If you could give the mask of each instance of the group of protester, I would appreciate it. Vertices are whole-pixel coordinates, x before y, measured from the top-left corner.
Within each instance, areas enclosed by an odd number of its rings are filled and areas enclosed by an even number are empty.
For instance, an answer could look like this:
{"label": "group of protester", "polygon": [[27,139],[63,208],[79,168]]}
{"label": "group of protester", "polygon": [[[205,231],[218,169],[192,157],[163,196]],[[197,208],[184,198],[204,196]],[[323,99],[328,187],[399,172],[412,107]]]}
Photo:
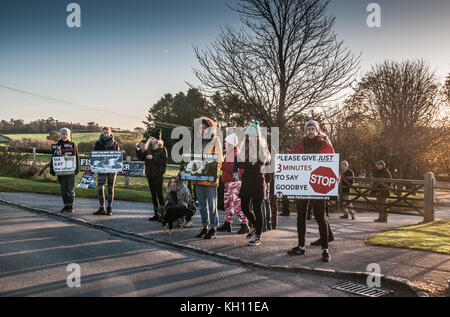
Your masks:
{"label": "group of protester", "polygon": [[[201,142],[192,142],[191,153],[210,154],[217,156],[217,176],[214,181],[191,181],[188,187],[194,186],[195,196],[199,206],[202,224],[202,228],[196,237],[203,239],[216,239],[217,231],[231,232],[234,214],[238,218],[240,225],[239,234],[246,234],[250,240],[249,245],[256,246],[260,244],[263,232],[277,228],[277,201],[273,194],[273,175],[263,173],[261,167],[270,164],[271,155],[267,144],[261,134],[259,123],[254,121],[244,132],[245,140],[240,145],[236,134],[227,135],[224,148],[217,135],[217,125],[211,118],[201,117],[194,121],[193,138],[200,137]],[[156,129],[151,134],[147,142],[136,144],[136,156],[145,163],[145,172],[150,190],[155,213],[149,220],[162,222],[172,229],[174,220],[183,217],[187,220],[183,227],[192,228],[192,218],[196,209],[191,192],[179,175],[170,179],[167,186],[166,200],[163,196],[163,183],[168,157],[167,150],[164,146],[160,129]],[[314,200],[296,199],[298,245],[286,253],[292,256],[305,255],[305,236],[308,211],[313,213],[319,227],[320,239],[311,244],[322,246],[322,260],[328,263],[331,259],[327,244],[335,239],[328,222],[326,200]],[[60,129],[61,139],[52,148],[53,157],[69,155],[76,157],[76,165],[75,175],[62,175],[57,177],[64,204],[62,212],[73,212],[75,176],[79,171],[79,158],[76,144],[70,140],[70,129]],[[295,146],[291,154],[335,154],[331,141],[321,131],[317,121],[308,121],[305,125],[305,135]],[[114,187],[117,173],[98,173],[98,193],[100,208],[93,214],[111,216],[114,197]],[[343,183],[341,198],[345,201],[343,218],[355,218],[354,209],[350,202],[350,187],[354,173],[350,170],[348,161],[342,161],[341,166],[341,180],[351,178]],[[120,148],[109,127],[104,127],[93,151],[119,151]],[[224,185],[224,208],[226,214],[223,225],[219,228],[219,217],[217,205],[217,188],[221,181]],[[377,192],[377,201],[383,207],[390,192],[380,184],[373,187]],[[374,177],[379,178],[392,178],[384,162],[379,160]],[[382,207],[378,221],[387,222],[387,211]],[[108,197],[106,206],[104,191],[108,183]],[[51,174],[56,175],[52,164],[50,164]]]}

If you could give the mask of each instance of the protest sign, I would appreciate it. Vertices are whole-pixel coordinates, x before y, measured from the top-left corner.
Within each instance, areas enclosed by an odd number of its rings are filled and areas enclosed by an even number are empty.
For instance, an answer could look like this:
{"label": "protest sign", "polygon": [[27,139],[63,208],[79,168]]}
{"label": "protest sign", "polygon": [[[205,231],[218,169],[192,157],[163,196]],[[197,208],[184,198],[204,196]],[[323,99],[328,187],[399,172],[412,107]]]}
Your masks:
{"label": "protest sign", "polygon": [[218,174],[218,155],[208,154],[183,154],[183,161],[180,165],[180,173],[181,179],[186,180],[203,181],[212,182],[210,183],[216,182]]}
{"label": "protest sign", "polygon": [[285,196],[289,199],[327,199],[338,196],[339,182],[339,154],[299,154],[295,155],[287,154],[280,154],[276,156],[276,160],[274,180],[274,194],[277,198],[281,198]]}
{"label": "protest sign", "polygon": [[123,168],[123,160],[121,151],[93,151],[91,154],[91,173],[118,173],[122,172]]}
{"label": "protest sign", "polygon": [[89,189],[95,189],[96,187],[96,185],[93,174],[90,172],[86,172],[82,177],[80,181],[76,186],[76,188]]}
{"label": "protest sign", "polygon": [[138,177],[143,176],[144,169],[145,165],[145,163],[141,161],[133,161],[129,162],[123,162],[123,170],[122,174],[127,176],[134,177]]}
{"label": "protest sign", "polygon": [[74,175],[75,174],[76,166],[76,157],[74,156],[67,156],[63,155],[65,156],[56,156],[52,157],[53,170],[54,170],[56,176],[70,175]]}

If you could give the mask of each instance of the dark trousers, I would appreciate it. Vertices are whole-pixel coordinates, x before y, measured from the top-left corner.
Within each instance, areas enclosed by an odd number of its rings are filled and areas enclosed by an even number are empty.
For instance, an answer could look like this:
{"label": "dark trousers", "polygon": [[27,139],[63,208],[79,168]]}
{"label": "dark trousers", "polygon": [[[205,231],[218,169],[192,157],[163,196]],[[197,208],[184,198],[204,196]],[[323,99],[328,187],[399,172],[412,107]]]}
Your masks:
{"label": "dark trousers", "polygon": [[107,173],[105,174],[101,173],[103,174],[98,174],[98,192],[100,207],[105,207],[105,198],[104,191],[105,185],[107,182],[108,186],[108,207],[112,207],[112,205],[114,198],[114,189],[116,177],[117,173]]}
{"label": "dark trousers", "polygon": [[73,175],[65,175],[63,176],[58,176],[57,179],[60,186],[61,194],[63,201],[65,206],[72,206],[74,201],[75,194],[74,187],[75,176]]}
{"label": "dark trousers", "polygon": [[288,198],[285,195],[282,199],[282,212],[284,215],[288,215],[290,214],[289,203],[290,203]]}
{"label": "dark trousers", "polygon": [[[241,209],[251,225],[256,229],[256,236],[261,237],[262,232],[264,223],[264,220],[262,207],[263,197],[241,197]],[[253,210],[250,209],[250,203],[252,203]]]}
{"label": "dark trousers", "polygon": [[152,198],[152,202],[154,207],[154,211],[156,215],[157,213],[158,207],[163,206],[164,206],[163,189],[163,183],[164,179],[162,174],[160,177],[156,177],[152,178],[147,176],[148,183],[150,191]]}
{"label": "dark trousers", "polygon": [[271,218],[272,227],[275,228],[277,227],[278,223],[278,204],[277,199],[275,195],[273,195],[274,191],[274,183],[273,179],[270,183],[270,188],[269,197],[272,217]]}
{"label": "dark trousers", "polygon": [[[314,216],[318,224],[319,228],[320,237],[322,246],[322,249],[328,249],[328,245],[330,229],[325,211],[326,209],[326,200],[311,200]],[[308,204],[308,200],[296,200],[297,218],[297,226],[299,246],[304,248],[305,244],[306,224],[306,220]]]}
{"label": "dark trousers", "polygon": [[224,204],[225,185],[225,183],[220,180],[219,183],[219,185],[217,191],[217,209],[219,210],[223,210],[225,209]]}

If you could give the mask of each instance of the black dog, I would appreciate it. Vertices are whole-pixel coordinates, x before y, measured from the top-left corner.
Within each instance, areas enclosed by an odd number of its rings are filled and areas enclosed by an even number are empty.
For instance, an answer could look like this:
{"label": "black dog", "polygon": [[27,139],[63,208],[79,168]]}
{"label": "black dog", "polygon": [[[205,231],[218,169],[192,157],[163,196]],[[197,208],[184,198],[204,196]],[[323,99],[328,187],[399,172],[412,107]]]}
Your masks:
{"label": "black dog", "polygon": [[161,208],[161,221],[164,228],[164,233],[166,233],[166,227],[167,223],[169,226],[169,230],[168,234],[171,235],[171,232],[173,228],[173,224],[176,220],[181,219],[181,231],[183,231],[183,229],[185,217],[191,216],[192,217],[194,213],[193,214],[192,209],[187,208],[181,205],[173,205],[169,203],[163,208]]}

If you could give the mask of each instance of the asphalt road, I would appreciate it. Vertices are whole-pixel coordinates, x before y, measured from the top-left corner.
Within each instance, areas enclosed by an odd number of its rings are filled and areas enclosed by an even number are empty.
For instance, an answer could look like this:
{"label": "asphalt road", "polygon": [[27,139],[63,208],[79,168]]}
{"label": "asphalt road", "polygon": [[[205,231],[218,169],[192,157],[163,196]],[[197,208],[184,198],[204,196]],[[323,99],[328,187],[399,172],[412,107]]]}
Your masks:
{"label": "asphalt road", "polygon": [[[323,296],[344,297],[352,295],[330,288],[343,281],[332,278],[291,273],[283,273],[252,269],[206,256],[183,251],[152,243],[142,243],[121,238],[102,231],[40,215],[0,204],[0,296],[156,296],[189,297],[217,296],[230,297],[294,297]],[[68,287],[66,278],[73,275],[72,271],[67,271],[68,265],[73,263],[78,264],[80,269],[80,287]]]}

